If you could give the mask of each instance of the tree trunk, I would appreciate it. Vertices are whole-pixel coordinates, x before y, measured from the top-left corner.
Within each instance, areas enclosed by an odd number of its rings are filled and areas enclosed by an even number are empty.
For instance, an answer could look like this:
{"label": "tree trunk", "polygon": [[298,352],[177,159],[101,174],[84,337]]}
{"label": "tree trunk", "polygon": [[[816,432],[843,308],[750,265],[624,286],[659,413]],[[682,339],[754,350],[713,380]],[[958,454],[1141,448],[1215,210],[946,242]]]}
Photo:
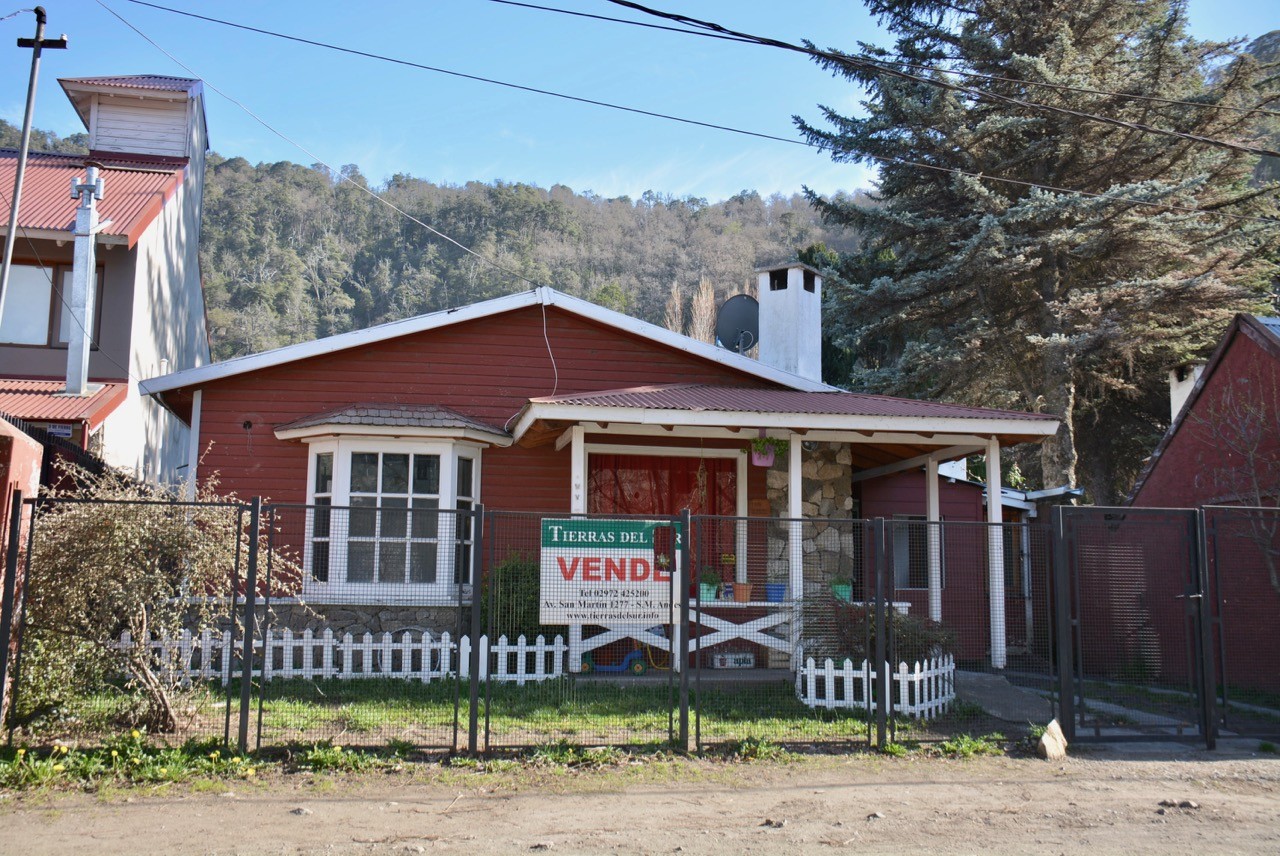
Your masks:
{"label": "tree trunk", "polygon": [[1056,435],[1045,440],[1041,448],[1041,457],[1043,486],[1047,489],[1060,486],[1075,487],[1077,458],[1074,418],[1076,391],[1064,345],[1052,345],[1045,357],[1044,375],[1045,379],[1044,392],[1039,401],[1037,411],[1054,415],[1061,421]]}

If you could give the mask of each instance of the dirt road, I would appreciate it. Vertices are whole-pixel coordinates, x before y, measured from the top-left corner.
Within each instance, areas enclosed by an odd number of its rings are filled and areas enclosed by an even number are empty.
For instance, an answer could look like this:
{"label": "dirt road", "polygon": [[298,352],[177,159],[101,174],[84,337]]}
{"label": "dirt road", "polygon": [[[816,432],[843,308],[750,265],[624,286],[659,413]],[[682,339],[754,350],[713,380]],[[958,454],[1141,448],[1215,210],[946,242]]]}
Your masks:
{"label": "dirt road", "polygon": [[621,854],[996,853],[1280,853],[1280,757],[1254,753],[1256,742],[1218,753],[1174,748],[1107,750],[1084,753],[1058,765],[1031,759],[987,758],[953,760],[864,756],[808,758],[792,763],[650,762],[602,771],[510,770],[483,773],[425,765],[413,772],[345,777],[282,776],[257,784],[237,782],[221,793],[189,787],[151,794],[121,790],[95,795],[9,796],[0,802],[0,853],[24,856],[58,853],[308,854],[509,853]]}

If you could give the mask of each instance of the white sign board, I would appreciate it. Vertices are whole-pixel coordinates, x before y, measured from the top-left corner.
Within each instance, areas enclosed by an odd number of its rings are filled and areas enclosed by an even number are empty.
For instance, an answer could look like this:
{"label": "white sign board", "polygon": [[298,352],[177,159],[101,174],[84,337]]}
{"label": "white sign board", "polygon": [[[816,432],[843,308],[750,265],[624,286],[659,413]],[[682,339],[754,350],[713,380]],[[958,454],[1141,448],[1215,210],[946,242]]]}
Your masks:
{"label": "white sign board", "polygon": [[652,625],[673,623],[673,596],[680,585],[677,556],[679,545],[678,525],[669,522],[633,519],[547,519],[542,521],[539,621],[543,624],[639,624]]}

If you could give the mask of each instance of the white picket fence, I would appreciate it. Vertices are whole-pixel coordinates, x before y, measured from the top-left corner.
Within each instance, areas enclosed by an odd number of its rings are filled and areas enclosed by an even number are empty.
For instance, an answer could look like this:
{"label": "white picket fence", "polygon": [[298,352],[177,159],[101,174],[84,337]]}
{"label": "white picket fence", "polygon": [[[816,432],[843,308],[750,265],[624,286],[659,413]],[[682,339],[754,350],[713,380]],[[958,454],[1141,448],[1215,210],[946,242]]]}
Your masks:
{"label": "white picket fence", "polygon": [[[469,678],[472,640],[466,635],[456,641],[446,632],[437,637],[425,631],[337,636],[329,628],[318,634],[308,629],[298,634],[287,628],[269,631],[265,639],[254,639],[255,661],[254,676],[265,680],[395,678],[428,682],[458,675]],[[541,634],[531,642],[522,635],[512,642],[504,635],[491,643],[487,635],[480,636],[480,678],[522,684],[563,676],[568,644],[558,635],[548,642]],[[207,629],[195,634],[186,629],[176,637],[153,638],[147,643],[162,663],[178,672],[184,681],[219,679],[224,685],[232,679],[232,666],[241,646],[230,631],[213,632]],[[116,645],[123,650],[136,644],[126,631]]]}
{"label": "white picket fence", "polygon": [[[856,666],[847,658],[838,667],[830,657],[819,664],[810,656],[796,673],[796,694],[806,706],[830,709],[853,708],[868,710],[874,709],[876,673],[867,660]],[[891,682],[890,691],[896,694],[894,705],[895,712],[917,718],[931,718],[944,712],[955,698],[954,658],[948,655],[916,663],[913,668],[903,661],[895,671],[886,664]]]}

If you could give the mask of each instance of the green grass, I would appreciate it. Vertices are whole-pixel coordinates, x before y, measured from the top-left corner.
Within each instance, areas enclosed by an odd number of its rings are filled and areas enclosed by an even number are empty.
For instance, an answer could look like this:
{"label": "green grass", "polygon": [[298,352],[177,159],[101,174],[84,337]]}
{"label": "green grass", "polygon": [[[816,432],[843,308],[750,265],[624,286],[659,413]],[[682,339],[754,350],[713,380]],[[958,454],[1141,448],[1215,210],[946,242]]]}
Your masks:
{"label": "green grass", "polygon": [[1003,734],[994,733],[988,735],[977,737],[965,734],[961,734],[936,744],[937,751],[946,756],[957,758],[971,758],[977,756],[993,756],[1006,754],[1000,744],[1006,739]]}

